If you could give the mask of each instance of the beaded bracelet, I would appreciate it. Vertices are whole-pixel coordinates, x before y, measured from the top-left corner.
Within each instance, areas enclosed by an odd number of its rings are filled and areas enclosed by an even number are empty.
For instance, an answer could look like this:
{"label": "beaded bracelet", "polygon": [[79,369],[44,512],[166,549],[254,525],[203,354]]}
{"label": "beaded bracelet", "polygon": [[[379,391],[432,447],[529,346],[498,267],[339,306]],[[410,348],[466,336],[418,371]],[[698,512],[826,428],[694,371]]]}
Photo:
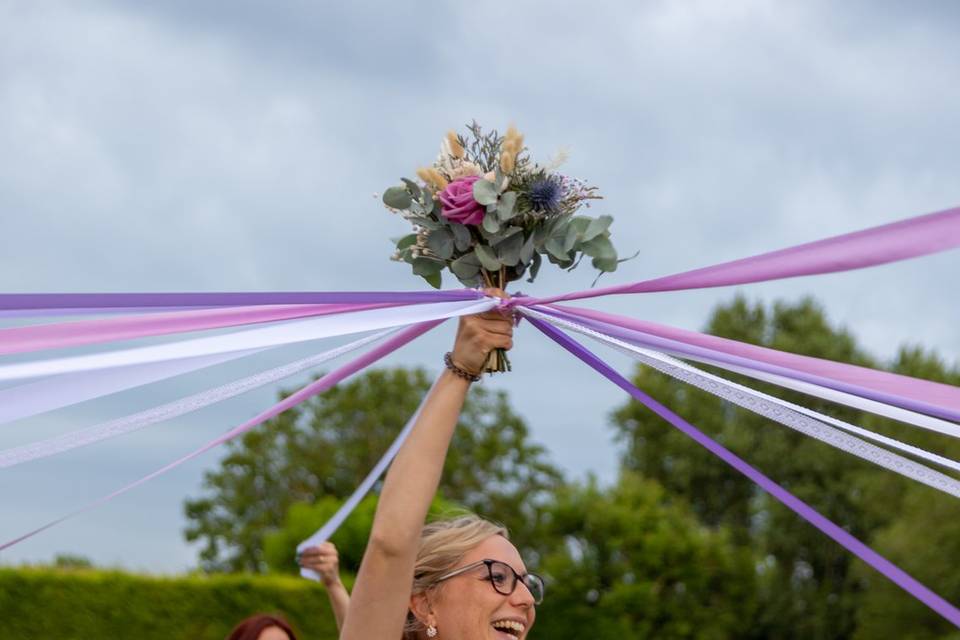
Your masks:
{"label": "beaded bracelet", "polygon": [[444,363],[446,367],[456,375],[470,382],[477,382],[481,380],[481,376],[467,372],[453,363],[451,352],[447,352],[444,356]]}

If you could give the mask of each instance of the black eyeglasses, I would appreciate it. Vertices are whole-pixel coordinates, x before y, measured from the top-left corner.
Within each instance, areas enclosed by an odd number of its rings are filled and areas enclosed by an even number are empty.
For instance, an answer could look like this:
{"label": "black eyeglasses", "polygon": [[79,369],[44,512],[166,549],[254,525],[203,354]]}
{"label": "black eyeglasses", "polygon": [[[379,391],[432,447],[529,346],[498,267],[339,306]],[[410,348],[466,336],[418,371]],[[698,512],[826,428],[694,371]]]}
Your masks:
{"label": "black eyeglasses", "polygon": [[524,575],[520,575],[509,565],[503,562],[489,559],[485,559],[457,569],[438,577],[436,582],[440,582],[467,572],[482,566],[486,566],[488,573],[488,578],[496,592],[505,595],[510,595],[515,591],[518,581],[522,581],[533,597],[534,603],[538,605],[542,603],[544,597],[545,587],[542,578],[534,574],[528,573]]}

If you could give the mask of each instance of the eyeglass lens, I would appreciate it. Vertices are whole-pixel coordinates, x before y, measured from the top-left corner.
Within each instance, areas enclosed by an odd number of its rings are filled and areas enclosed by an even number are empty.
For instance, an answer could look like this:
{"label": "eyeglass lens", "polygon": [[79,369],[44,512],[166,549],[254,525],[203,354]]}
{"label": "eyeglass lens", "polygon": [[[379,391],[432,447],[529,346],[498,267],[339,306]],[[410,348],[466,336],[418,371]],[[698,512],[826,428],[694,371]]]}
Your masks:
{"label": "eyeglass lens", "polygon": [[[503,595],[508,595],[512,594],[516,587],[516,582],[519,577],[512,567],[502,562],[494,561],[489,564],[490,578],[495,590]],[[542,581],[537,575],[529,574],[523,577],[523,579],[525,585],[531,593],[536,604],[542,603],[544,592],[544,586]]]}

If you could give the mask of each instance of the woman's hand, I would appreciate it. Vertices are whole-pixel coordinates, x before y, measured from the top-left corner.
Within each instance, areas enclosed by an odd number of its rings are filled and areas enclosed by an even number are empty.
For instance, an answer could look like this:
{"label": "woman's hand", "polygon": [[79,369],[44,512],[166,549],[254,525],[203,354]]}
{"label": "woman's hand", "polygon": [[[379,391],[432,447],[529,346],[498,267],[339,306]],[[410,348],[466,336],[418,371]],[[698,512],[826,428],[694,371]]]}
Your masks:
{"label": "woman's hand", "polygon": [[[472,374],[481,374],[490,352],[497,348],[512,349],[513,315],[496,310],[480,314],[460,317],[460,320],[453,350],[451,355],[454,365]],[[501,289],[486,289],[486,294],[506,299],[506,295]]]}
{"label": "woman's hand", "polygon": [[297,559],[301,567],[312,570],[319,574],[324,585],[331,586],[340,582],[338,552],[334,544],[330,542],[325,542],[319,546],[306,548]]}

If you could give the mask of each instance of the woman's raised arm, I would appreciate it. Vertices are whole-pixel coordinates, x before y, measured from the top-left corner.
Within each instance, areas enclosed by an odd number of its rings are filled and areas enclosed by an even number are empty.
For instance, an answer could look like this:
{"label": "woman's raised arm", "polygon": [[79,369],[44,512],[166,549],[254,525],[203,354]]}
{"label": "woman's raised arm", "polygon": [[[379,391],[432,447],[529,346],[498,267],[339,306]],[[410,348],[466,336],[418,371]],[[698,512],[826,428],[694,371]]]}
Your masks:
{"label": "woman's raised arm", "polygon": [[[401,637],[408,609],[419,539],[429,506],[435,496],[450,441],[469,387],[468,381],[449,370],[444,370],[426,399],[419,417],[388,471],[380,497],[370,537],[356,581],[341,638],[345,640],[397,639]],[[461,318],[452,355],[454,366],[469,372],[480,372],[490,351],[496,348],[511,349],[513,324],[510,318],[496,311]]]}

